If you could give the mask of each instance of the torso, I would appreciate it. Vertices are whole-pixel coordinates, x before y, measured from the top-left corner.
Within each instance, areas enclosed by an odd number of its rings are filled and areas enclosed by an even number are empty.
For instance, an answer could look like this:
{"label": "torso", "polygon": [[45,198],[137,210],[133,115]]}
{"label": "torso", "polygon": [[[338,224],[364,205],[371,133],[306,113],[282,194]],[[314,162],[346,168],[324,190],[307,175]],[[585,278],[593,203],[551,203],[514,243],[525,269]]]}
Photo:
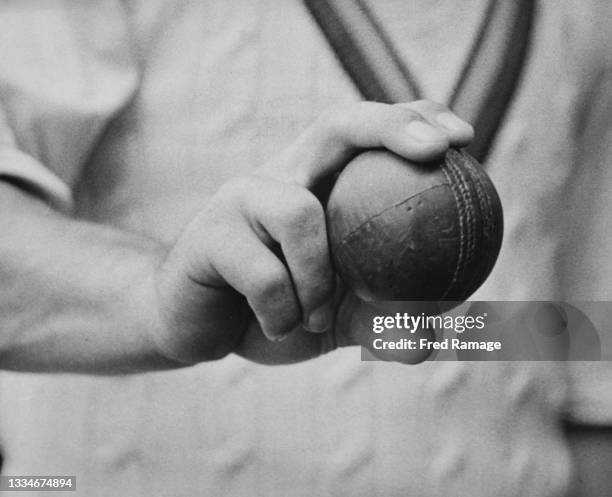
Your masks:
{"label": "torso", "polygon": [[[5,474],[76,474],[89,495],[106,495],[111,488],[128,495],[352,495],[546,495],[565,490],[569,475],[567,448],[553,419],[560,419],[567,392],[564,369],[542,364],[429,364],[412,368],[392,364],[359,362],[359,351],[349,348],[298,366],[267,368],[234,357],[182,371],[121,378],[48,377],[3,374],[0,384],[0,432],[7,457]],[[224,181],[274,156],[327,106],[359,98],[299,1],[142,1],[131,5],[144,65],[142,88],[124,114],[111,125],[87,166],[78,189],[79,215],[172,242],[185,222]],[[612,181],[610,173],[596,167],[599,154],[577,162],[576,111],[587,89],[580,86],[594,69],[573,64],[567,51],[550,48],[570,44],[565,29],[583,22],[551,1],[541,2],[538,34],[523,84],[487,165],[500,190],[507,220],[505,245],[496,270],[475,298],[506,299],[559,298],[564,295],[609,299],[610,264],[595,274],[596,260],[604,260],[604,249],[584,247],[583,230],[599,229],[612,245],[612,230],[587,212],[567,226],[566,209],[597,211],[598,206],[567,198],[571,184],[594,188]],[[458,14],[455,1],[415,2],[413,10],[397,15],[409,2],[368,0],[397,42],[432,97],[444,100],[470,45],[486,0],[473,0]],[[589,251],[589,262],[575,261],[576,246]],[[524,450],[536,437],[541,443],[530,452]],[[420,23],[421,15],[431,18],[431,29]],[[600,189],[602,203],[612,195]],[[428,53],[438,54],[434,65]],[[411,29],[401,29],[405,18]]]}

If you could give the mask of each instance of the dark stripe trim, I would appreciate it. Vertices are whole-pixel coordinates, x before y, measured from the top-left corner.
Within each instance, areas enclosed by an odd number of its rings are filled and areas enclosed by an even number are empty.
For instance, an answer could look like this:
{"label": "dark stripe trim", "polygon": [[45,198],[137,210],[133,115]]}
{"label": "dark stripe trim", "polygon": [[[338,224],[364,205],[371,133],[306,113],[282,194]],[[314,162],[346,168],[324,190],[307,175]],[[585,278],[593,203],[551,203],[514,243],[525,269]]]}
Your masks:
{"label": "dark stripe trim", "polygon": [[[476,139],[467,149],[480,163],[486,159],[517,85],[526,59],[535,16],[535,0],[491,0],[480,29],[451,97],[450,106],[456,113],[475,125]],[[320,27],[344,68],[366,100],[394,103],[420,99],[423,95],[414,77],[402,63],[386,35],[361,0],[304,0],[305,4]]]}
{"label": "dark stripe trim", "polygon": [[474,141],[465,149],[481,163],[486,159],[517,87],[528,53],[535,16],[535,0],[493,0],[490,5],[480,32],[471,51],[451,98],[450,107],[459,115],[470,122],[475,123],[476,135]]}
{"label": "dark stripe trim", "polygon": [[386,35],[365,6],[360,0],[305,0],[305,4],[320,27],[343,67],[366,100],[392,103],[415,100],[421,98],[421,92],[411,74],[402,64]]}

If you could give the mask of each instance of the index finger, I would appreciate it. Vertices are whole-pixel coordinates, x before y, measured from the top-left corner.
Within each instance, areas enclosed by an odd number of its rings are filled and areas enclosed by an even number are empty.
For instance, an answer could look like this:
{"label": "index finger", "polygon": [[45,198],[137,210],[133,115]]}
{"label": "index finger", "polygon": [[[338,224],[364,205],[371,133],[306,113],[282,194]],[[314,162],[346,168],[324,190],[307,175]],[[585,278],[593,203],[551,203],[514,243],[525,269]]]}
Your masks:
{"label": "index finger", "polygon": [[420,161],[429,161],[443,156],[450,146],[452,138],[447,128],[441,125],[437,125],[430,115],[426,117],[409,104],[393,105],[370,102],[363,102],[338,108],[323,115],[304,131],[277,159],[258,168],[256,174],[274,178],[278,180],[296,183],[310,190],[321,180],[340,170],[360,149],[377,148],[384,147],[409,160]]}

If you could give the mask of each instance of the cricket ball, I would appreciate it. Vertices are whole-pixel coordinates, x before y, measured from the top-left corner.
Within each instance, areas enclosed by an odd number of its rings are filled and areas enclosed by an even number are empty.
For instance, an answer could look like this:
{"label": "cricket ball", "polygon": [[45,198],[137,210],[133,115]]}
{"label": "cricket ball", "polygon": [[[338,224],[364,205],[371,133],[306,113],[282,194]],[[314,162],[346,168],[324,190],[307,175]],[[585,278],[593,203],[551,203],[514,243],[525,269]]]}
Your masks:
{"label": "cricket ball", "polygon": [[428,163],[416,163],[384,150],[365,151],[352,160],[339,175],[328,200],[326,211],[330,248],[336,271],[347,286],[362,300],[409,300],[448,303],[440,308],[450,309],[456,303],[464,301],[483,283],[493,268],[501,246],[503,230],[502,205],[492,181],[477,161],[463,151],[451,148],[443,159]]}

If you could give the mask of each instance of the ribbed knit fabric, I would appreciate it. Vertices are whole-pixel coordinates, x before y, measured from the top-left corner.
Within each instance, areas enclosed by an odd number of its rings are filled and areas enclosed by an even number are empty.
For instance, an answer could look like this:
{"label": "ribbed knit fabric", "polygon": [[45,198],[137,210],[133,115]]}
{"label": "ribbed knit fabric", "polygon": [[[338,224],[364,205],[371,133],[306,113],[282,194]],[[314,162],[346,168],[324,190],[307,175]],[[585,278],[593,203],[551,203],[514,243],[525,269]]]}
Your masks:
{"label": "ribbed knit fabric", "polygon": [[[322,496],[552,496],[566,488],[570,465],[559,423],[566,409],[580,423],[612,424],[611,372],[606,363],[569,375],[565,365],[510,363],[451,363],[414,366],[360,362],[358,349],[344,349],[308,363],[285,367],[263,367],[235,357],[181,371],[115,378],[0,373],[0,437],[7,474],[77,474],[80,495],[255,497]],[[147,0],[116,2],[49,1],[39,12],[36,0],[0,5],[0,96],[20,150],[51,168],[74,192],[77,215],[172,242],[186,221],[224,181],[273,157],[326,107],[359,98],[299,0]],[[475,299],[612,299],[612,225],[607,214],[612,201],[612,113],[608,3],[543,0],[539,5],[535,42],[518,94],[487,164],[505,207],[506,234],[499,262]],[[380,15],[406,19],[415,36],[406,38],[406,54],[433,97],[445,96],[452,81],[444,62],[466,53],[481,12],[456,14],[457,2],[436,2],[436,25],[447,33],[436,38],[415,16],[427,14],[419,10]],[[31,74],[11,72],[10,57],[32,56]],[[73,87],[61,88],[70,67]],[[612,321],[612,316],[601,316],[600,326]],[[33,44],[4,43],[17,38]],[[388,2],[395,10],[405,2]],[[4,26],[14,26],[9,38]]]}

